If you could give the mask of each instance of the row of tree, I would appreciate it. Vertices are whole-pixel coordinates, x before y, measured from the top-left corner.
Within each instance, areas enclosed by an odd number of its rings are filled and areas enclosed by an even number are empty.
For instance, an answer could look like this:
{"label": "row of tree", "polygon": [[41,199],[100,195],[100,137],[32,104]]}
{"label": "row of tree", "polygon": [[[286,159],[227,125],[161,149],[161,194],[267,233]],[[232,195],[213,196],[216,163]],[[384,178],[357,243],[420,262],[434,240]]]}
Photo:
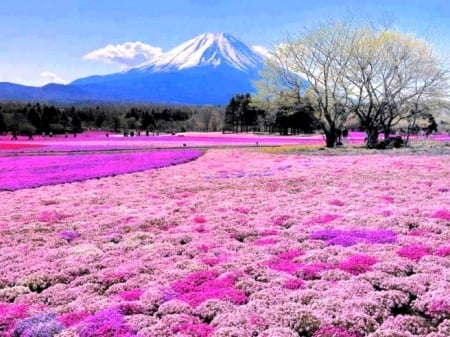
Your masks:
{"label": "row of tree", "polygon": [[69,132],[79,133],[86,129],[99,129],[118,132],[126,130],[145,130],[159,132],[179,132],[187,130],[198,131],[220,131],[223,117],[223,109],[215,106],[200,106],[202,107],[167,105],[112,105],[60,106],[37,103],[0,102],[0,133],[11,132],[28,135],[33,134],[49,133],[58,134]]}
{"label": "row of tree", "polygon": [[376,147],[380,131],[387,138],[395,127],[417,128],[417,122],[424,119],[429,120],[441,99],[448,94],[448,69],[426,41],[385,28],[377,28],[367,24],[362,25],[351,22],[323,22],[303,29],[298,33],[286,37],[272,53],[262,74],[263,79],[257,83],[258,89],[258,106],[265,109],[280,109],[280,102],[294,106],[309,106],[308,111],[325,135],[327,147],[333,147],[336,141],[337,130],[341,129],[348,121],[357,119],[358,123],[368,133],[368,147]]}
{"label": "row of tree", "polygon": [[271,110],[270,107],[255,103],[252,96],[248,93],[244,94],[236,94],[230,100],[229,104],[225,107],[224,122],[223,130],[236,133],[253,131],[269,133],[273,133],[277,132],[281,135],[308,133],[315,131],[318,127],[317,121],[315,120],[312,105],[306,101],[292,103],[282,97],[278,105]]}

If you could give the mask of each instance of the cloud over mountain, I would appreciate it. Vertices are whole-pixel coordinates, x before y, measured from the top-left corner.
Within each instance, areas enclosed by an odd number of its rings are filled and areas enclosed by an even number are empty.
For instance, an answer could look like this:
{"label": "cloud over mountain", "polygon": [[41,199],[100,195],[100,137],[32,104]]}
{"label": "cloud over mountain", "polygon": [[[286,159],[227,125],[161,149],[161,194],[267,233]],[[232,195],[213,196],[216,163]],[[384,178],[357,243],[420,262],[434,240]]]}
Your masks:
{"label": "cloud over mountain", "polygon": [[44,71],[40,73],[40,77],[44,79],[46,83],[52,83],[63,84],[67,83],[67,82],[54,73],[49,71]]}
{"label": "cloud over mountain", "polygon": [[[230,98],[237,93],[254,92],[253,82],[260,78],[259,71],[264,67],[265,59],[261,54],[261,48],[258,52],[230,33],[204,33],[189,40],[164,53],[160,48],[147,45],[141,42],[129,42],[117,45],[110,45],[86,54],[83,59],[118,64],[122,67],[121,71],[104,75],[93,75],[77,79],[65,85],[53,84],[40,87],[29,87],[6,83],[0,89],[0,99],[62,101],[142,102],[184,104],[200,105],[205,104],[224,105],[228,103]],[[46,71],[40,75],[47,78],[49,82],[57,83],[63,81],[56,74]]]}
{"label": "cloud over mountain", "polygon": [[115,45],[109,44],[105,47],[92,51],[83,56],[83,60],[98,61],[109,63],[116,63],[123,67],[134,67],[143,63],[148,62],[159,56],[163,53],[161,48],[152,46],[138,41],[134,42],[127,42]]}

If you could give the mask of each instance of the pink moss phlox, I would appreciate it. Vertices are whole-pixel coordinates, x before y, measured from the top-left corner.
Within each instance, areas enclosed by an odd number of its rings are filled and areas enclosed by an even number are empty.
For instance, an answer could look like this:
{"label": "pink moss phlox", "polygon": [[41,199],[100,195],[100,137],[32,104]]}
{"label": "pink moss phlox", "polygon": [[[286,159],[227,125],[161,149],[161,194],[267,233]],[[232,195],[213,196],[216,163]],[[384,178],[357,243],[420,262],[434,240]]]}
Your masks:
{"label": "pink moss phlox", "polygon": [[206,223],[206,218],[202,215],[196,215],[195,217],[194,215],[193,221],[194,223],[201,224]]}
{"label": "pink moss phlox", "polygon": [[370,271],[372,266],[379,261],[375,258],[370,256],[359,254],[357,254],[350,257],[346,260],[338,264],[338,268],[353,275],[358,275],[365,272]]}
{"label": "pink moss phlox", "polygon": [[438,192],[445,193],[445,192],[449,192],[450,190],[449,188],[443,187],[442,188],[438,188]]}
{"label": "pink moss phlox", "polygon": [[303,279],[307,280],[311,280],[319,278],[321,273],[326,270],[330,270],[335,268],[335,266],[329,263],[328,263],[316,262],[318,263],[313,263],[301,266],[301,270]]}
{"label": "pink moss phlox", "polygon": [[199,247],[199,248],[203,253],[207,253],[210,249],[210,247],[209,246],[205,244],[201,244]]}
{"label": "pink moss phlox", "polygon": [[391,196],[385,195],[381,197],[381,200],[386,203],[390,203],[388,204],[394,203],[394,198]]}
{"label": "pink moss phlox", "polygon": [[219,255],[221,256],[211,257],[204,257],[201,259],[202,263],[203,263],[211,267],[215,266],[227,260],[227,257],[224,255]]}
{"label": "pink moss phlox", "polygon": [[281,253],[275,256],[279,259],[286,260],[292,260],[299,256],[304,255],[304,252],[300,250],[296,249],[292,249],[294,250],[289,250],[283,253]]}
{"label": "pink moss phlox", "polygon": [[402,257],[404,257],[414,261],[419,261],[422,257],[426,255],[430,255],[432,253],[432,249],[430,247],[420,244],[415,244],[407,246],[401,248],[397,250],[397,254]]}
{"label": "pink moss phlox", "polygon": [[77,232],[72,230],[67,230],[59,232],[59,237],[62,239],[68,241],[66,242],[70,242],[79,237],[81,235]]}
{"label": "pink moss phlox", "polygon": [[434,212],[431,216],[431,218],[433,218],[445,220],[450,221],[450,211],[449,211],[445,209],[441,209],[443,210],[438,210]]}
{"label": "pink moss phlox", "polygon": [[249,325],[255,327],[259,328],[263,328],[267,327],[267,322],[264,318],[259,315],[255,314],[251,314],[248,320]]}
{"label": "pink moss phlox", "polygon": [[319,330],[315,331],[312,337],[361,337],[359,334],[353,333],[342,327],[335,326],[329,325],[324,325],[326,326],[322,326]]}
{"label": "pink moss phlox", "polygon": [[275,229],[267,229],[263,231],[259,234],[262,236],[266,236],[277,235],[279,234],[279,231]]}
{"label": "pink moss phlox", "polygon": [[66,327],[70,327],[75,325],[79,323],[91,315],[84,311],[76,311],[74,312],[70,312],[62,315],[57,319]]}
{"label": "pink moss phlox", "polygon": [[287,220],[288,220],[292,217],[288,215],[279,215],[281,216],[277,216],[271,219],[272,224],[276,226],[283,226]]}
{"label": "pink moss phlox", "polygon": [[0,157],[0,190],[16,190],[41,186],[59,184],[109,176],[120,174],[136,172],[169,166],[187,162],[197,158],[203,153],[199,150],[190,149],[188,150],[170,150],[146,152],[98,154],[92,153],[85,155],[74,154],[70,155],[38,155],[34,156],[24,155],[12,158],[8,157]]}
{"label": "pink moss phlox", "polygon": [[277,243],[277,240],[274,238],[261,238],[254,241],[253,240],[253,244],[260,246],[268,245],[272,245]]}
{"label": "pink moss phlox", "polygon": [[6,332],[13,328],[14,324],[19,320],[24,318],[28,316],[29,307],[25,305],[21,305],[5,303],[0,303],[0,337],[2,332]]}
{"label": "pink moss phlox", "polygon": [[428,230],[423,228],[424,229],[413,229],[408,232],[408,235],[417,236],[423,236],[430,233]]}
{"label": "pink moss phlox", "polygon": [[139,300],[143,293],[143,290],[139,289],[135,289],[131,290],[123,291],[117,294],[122,299],[126,301],[135,301]]}
{"label": "pink moss phlox", "polygon": [[135,334],[127,324],[118,309],[114,308],[110,308],[97,312],[95,315],[88,317],[78,324],[77,331],[80,337],[96,337],[100,336],[117,337],[128,337],[135,336]]}
{"label": "pink moss phlox", "polygon": [[444,246],[440,247],[436,250],[435,254],[439,256],[444,257],[450,256],[450,245],[448,246]]}
{"label": "pink moss phlox", "polygon": [[211,326],[198,320],[193,318],[191,321],[184,322],[176,325],[172,328],[172,333],[178,335],[180,334],[184,336],[199,337],[207,337],[211,336],[214,330]]}
{"label": "pink moss phlox", "polygon": [[397,241],[397,237],[396,233],[390,230],[386,230],[382,229],[375,230],[355,229],[350,230],[328,229],[316,231],[310,234],[310,239],[315,240],[322,240],[327,242],[328,244],[333,245],[351,246],[359,243],[382,244],[394,243]]}
{"label": "pink moss phlox", "polygon": [[389,210],[382,210],[380,214],[385,217],[389,217],[389,216],[393,215],[393,212]]}
{"label": "pink moss phlox", "polygon": [[249,209],[251,208],[243,207],[238,207],[234,209],[236,210],[235,211],[242,214],[249,214],[251,210]]}
{"label": "pink moss phlox", "polygon": [[114,284],[122,283],[127,281],[131,276],[131,274],[127,272],[123,271],[117,271],[112,273],[111,273],[104,276],[101,280],[102,284],[108,287]]}
{"label": "pink moss phlox", "polygon": [[266,266],[273,270],[285,272],[290,274],[294,274],[303,266],[299,263],[293,262],[294,259],[299,256],[305,254],[299,250],[290,250],[275,256],[266,262],[265,263]]}
{"label": "pink moss phlox", "polygon": [[325,224],[326,224],[342,216],[335,214],[327,214],[329,213],[316,217],[315,217],[311,219],[304,223],[304,225]]}
{"label": "pink moss phlox", "polygon": [[64,215],[53,211],[42,211],[39,215],[37,219],[38,221],[43,222],[50,223],[54,223],[63,219],[67,216]]}
{"label": "pink moss phlox", "polygon": [[434,299],[431,304],[430,303],[427,307],[426,313],[433,318],[442,317],[450,318],[450,301],[447,297],[447,299]]}
{"label": "pink moss phlox", "polygon": [[231,272],[225,275],[219,276],[217,272],[207,270],[209,271],[199,271],[190,274],[183,279],[175,282],[171,285],[172,289],[175,293],[175,298],[183,301],[189,304],[193,307],[196,307],[200,304],[209,299],[216,299],[227,300],[235,304],[242,304],[246,302],[246,295],[241,291],[234,288],[234,285],[236,277]]}
{"label": "pink moss phlox", "polygon": [[302,288],[305,286],[305,282],[301,279],[297,278],[293,278],[286,280],[284,283],[284,288],[292,290],[297,290]]}
{"label": "pink moss phlox", "polygon": [[33,316],[25,318],[17,322],[14,327],[12,334],[13,337],[51,337],[55,336],[61,332],[64,328],[61,322],[57,319],[57,314],[50,312],[43,312],[45,313],[40,313]]}
{"label": "pink moss phlox", "polygon": [[196,231],[198,233],[206,233],[207,231],[205,226],[204,223],[200,223],[196,224],[193,228],[195,232]]}
{"label": "pink moss phlox", "polygon": [[337,206],[341,207],[345,205],[346,204],[342,201],[337,199],[333,199],[329,201],[328,200],[328,204],[335,206]]}

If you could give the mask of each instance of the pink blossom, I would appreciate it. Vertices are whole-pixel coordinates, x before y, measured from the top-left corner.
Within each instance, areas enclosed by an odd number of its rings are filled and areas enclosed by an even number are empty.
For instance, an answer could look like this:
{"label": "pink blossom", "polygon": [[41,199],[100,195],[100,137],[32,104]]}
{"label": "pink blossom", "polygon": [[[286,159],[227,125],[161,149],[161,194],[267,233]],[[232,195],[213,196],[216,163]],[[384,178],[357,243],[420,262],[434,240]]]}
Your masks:
{"label": "pink blossom", "polygon": [[431,217],[433,218],[445,220],[450,220],[450,211],[449,211],[445,209],[441,209],[443,210],[438,210],[433,213]]}
{"label": "pink blossom", "polygon": [[367,272],[372,269],[370,268],[379,261],[375,258],[367,255],[357,254],[359,255],[354,255],[350,257],[346,260],[339,263],[338,268],[347,272],[351,274],[356,275]]}
{"label": "pink blossom", "polygon": [[431,254],[432,251],[430,247],[424,245],[418,244],[413,244],[415,245],[411,245],[400,248],[397,252],[398,255],[415,261],[419,261],[423,256]]}

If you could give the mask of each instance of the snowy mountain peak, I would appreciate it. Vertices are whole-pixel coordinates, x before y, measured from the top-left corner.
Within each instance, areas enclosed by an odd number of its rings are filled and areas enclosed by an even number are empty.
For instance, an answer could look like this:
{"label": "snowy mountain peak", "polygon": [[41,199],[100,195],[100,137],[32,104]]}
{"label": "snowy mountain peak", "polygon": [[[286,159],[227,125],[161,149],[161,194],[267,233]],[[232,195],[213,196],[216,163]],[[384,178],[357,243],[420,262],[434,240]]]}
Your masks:
{"label": "snowy mountain peak", "polygon": [[223,33],[204,33],[182,44],[163,54],[157,58],[139,67],[139,70],[156,72],[181,70],[201,66],[210,66],[217,67],[221,65],[228,65],[241,71],[248,72],[255,69],[260,69],[264,61],[261,55],[231,34]]}

